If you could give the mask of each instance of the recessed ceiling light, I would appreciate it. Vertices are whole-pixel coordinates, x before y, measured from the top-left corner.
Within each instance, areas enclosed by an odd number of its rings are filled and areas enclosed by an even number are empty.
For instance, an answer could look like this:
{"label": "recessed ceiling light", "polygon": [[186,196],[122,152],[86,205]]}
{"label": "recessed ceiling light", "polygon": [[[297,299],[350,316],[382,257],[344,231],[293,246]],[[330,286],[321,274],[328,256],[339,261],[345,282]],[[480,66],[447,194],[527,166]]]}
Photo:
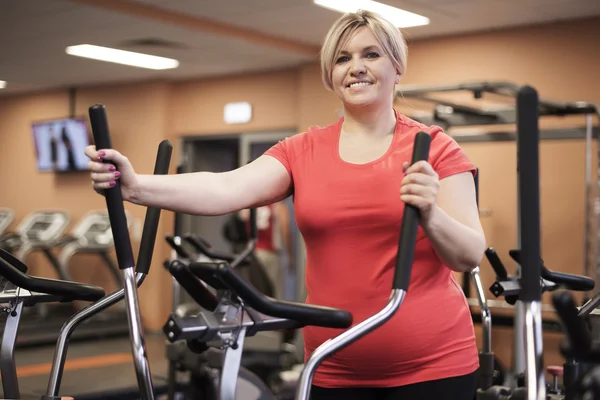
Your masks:
{"label": "recessed ceiling light", "polygon": [[6,81],[1,81],[0,79],[0,89],[2,89],[6,87]]}
{"label": "recessed ceiling light", "polygon": [[430,20],[426,17],[391,6],[371,0],[312,0],[316,5],[336,11],[344,13],[351,12],[355,12],[361,10],[371,11],[379,14],[399,28],[403,28],[426,25],[430,24]]}
{"label": "recessed ceiling light", "polygon": [[66,53],[70,55],[93,59],[103,61],[156,70],[171,69],[179,67],[179,61],[173,59],[127,51],[92,45],[86,44],[72,46],[66,47]]}

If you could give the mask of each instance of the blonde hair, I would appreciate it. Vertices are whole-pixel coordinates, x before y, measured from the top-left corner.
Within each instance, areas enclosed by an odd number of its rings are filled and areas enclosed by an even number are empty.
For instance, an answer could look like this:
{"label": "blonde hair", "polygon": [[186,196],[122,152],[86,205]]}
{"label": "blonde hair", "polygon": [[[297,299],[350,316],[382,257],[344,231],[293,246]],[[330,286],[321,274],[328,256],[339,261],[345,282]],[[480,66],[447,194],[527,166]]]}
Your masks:
{"label": "blonde hair", "polygon": [[320,58],[322,81],[327,89],[333,90],[332,79],[332,72],[333,66],[341,51],[341,49],[358,29],[362,27],[367,27],[377,39],[382,47],[382,49],[390,58],[402,76],[404,75],[407,67],[407,46],[404,38],[400,30],[387,20],[383,18],[378,14],[368,11],[360,10],[355,13],[348,13],[339,18],[330,29],[325,38],[320,54]]}

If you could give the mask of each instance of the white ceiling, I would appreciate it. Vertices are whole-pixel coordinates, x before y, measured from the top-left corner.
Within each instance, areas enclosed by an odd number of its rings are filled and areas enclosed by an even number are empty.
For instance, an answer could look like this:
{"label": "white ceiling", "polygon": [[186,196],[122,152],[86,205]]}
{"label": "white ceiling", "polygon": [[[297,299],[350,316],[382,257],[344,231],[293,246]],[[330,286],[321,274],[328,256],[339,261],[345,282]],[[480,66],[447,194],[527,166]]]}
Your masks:
{"label": "white ceiling", "polygon": [[[182,79],[278,69],[315,60],[318,47],[328,28],[340,14],[317,6],[309,0],[0,0],[0,79],[8,82],[6,89],[0,90],[0,95],[58,87],[152,79]],[[600,15],[600,0],[380,0],[385,3],[427,16],[432,21],[429,26],[404,29],[409,41],[421,38]],[[175,58],[181,61],[180,67],[173,70],[153,71],[73,57],[65,54],[65,47],[81,43],[95,44]],[[264,36],[296,43],[305,51],[291,50],[272,43],[258,42],[255,35],[235,31],[236,27],[260,32]],[[207,19],[232,26],[231,34],[207,32],[203,27]],[[160,40],[171,45],[133,45],[141,40]]]}

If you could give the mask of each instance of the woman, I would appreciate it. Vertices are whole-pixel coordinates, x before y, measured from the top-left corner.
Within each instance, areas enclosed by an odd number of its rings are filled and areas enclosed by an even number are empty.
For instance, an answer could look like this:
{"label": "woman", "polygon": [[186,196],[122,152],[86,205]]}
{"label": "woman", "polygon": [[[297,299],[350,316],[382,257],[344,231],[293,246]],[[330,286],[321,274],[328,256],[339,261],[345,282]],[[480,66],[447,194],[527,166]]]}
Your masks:
{"label": "woman", "polygon": [[[455,141],[435,126],[424,126],[396,112],[393,107],[394,89],[406,70],[406,46],[400,33],[392,24],[369,11],[344,15],[335,23],[326,37],[320,56],[324,85],[336,93],[343,103],[344,117],[324,128],[314,128],[280,142],[252,163],[225,173],[205,172],[168,176],[137,175],[125,156],[114,150],[87,148],[94,189],[99,190],[111,187],[120,178],[124,199],[137,204],[201,215],[217,215],[276,202],[293,194],[297,222],[306,244],[307,257],[306,274],[307,302],[349,310],[358,323],[380,310],[389,298],[398,238],[404,205],[411,204],[420,209],[421,219],[410,286],[403,306],[385,325],[328,359],[314,376],[311,400],[386,399],[472,399],[474,392],[478,356],[470,310],[452,271],[467,272],[478,264],[486,247],[476,205],[473,176],[475,168]],[[324,341],[339,334],[341,330],[313,327],[303,329],[306,356]],[[432,136],[429,159],[409,166],[415,134],[423,129]],[[102,158],[115,162],[119,172],[109,165],[98,163]]]}

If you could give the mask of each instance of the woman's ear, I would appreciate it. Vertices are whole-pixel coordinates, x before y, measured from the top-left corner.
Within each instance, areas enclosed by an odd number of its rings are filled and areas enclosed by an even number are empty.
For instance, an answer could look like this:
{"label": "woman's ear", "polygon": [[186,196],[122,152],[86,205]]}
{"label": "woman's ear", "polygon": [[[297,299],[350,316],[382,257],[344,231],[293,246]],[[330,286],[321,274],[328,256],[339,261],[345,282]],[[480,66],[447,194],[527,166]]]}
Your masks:
{"label": "woman's ear", "polygon": [[396,71],[396,75],[395,82],[396,84],[400,84],[399,83],[402,77],[402,75],[400,71]]}

